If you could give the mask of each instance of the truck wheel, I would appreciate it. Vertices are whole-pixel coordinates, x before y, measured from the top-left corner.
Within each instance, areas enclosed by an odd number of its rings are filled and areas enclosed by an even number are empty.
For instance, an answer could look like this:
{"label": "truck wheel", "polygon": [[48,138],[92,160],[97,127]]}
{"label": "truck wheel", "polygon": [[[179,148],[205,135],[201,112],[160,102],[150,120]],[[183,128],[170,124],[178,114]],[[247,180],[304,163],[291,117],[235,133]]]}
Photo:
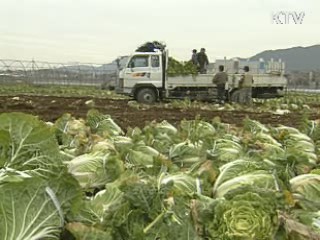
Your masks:
{"label": "truck wheel", "polygon": [[139,90],[136,96],[136,100],[141,103],[144,103],[149,104],[154,103],[157,99],[156,93],[153,89],[149,88],[144,88]]}

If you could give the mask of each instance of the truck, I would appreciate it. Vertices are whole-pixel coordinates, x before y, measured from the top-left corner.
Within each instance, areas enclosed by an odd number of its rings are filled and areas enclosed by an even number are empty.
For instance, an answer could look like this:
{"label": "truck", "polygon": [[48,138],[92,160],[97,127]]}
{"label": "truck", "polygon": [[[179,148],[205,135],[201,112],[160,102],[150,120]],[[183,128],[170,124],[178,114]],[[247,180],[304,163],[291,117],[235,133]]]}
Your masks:
{"label": "truck", "polygon": [[[169,57],[168,50],[161,50],[155,49],[154,51],[146,52],[136,52],[130,56],[124,68],[119,71],[119,75],[116,84],[116,92],[122,94],[129,95],[139,102],[149,104],[154,103],[160,100],[169,99],[183,99],[187,98],[193,100],[215,101],[217,98],[217,90],[216,85],[211,82],[216,71],[212,70],[205,74],[193,74],[181,76],[168,76],[168,67]],[[271,98],[284,96],[287,86],[287,80],[284,74],[284,63],[280,63],[280,68],[274,69],[270,68],[271,64],[267,65],[270,67],[262,71],[252,73],[254,80],[252,91],[253,98]],[[228,81],[225,87],[226,99],[232,102],[239,91],[239,84],[242,74],[239,68],[239,62],[232,60],[235,68],[226,68],[227,62],[225,61],[225,68],[228,75]]]}

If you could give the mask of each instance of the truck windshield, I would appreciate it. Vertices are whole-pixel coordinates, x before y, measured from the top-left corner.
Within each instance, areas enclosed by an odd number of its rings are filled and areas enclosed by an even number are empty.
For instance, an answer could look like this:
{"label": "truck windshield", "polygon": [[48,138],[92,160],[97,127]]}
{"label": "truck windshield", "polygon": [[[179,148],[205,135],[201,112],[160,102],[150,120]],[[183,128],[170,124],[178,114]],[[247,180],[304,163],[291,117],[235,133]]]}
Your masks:
{"label": "truck windshield", "polygon": [[134,56],[130,61],[128,65],[128,67],[132,68],[143,67],[147,67],[149,66],[148,61],[149,56]]}

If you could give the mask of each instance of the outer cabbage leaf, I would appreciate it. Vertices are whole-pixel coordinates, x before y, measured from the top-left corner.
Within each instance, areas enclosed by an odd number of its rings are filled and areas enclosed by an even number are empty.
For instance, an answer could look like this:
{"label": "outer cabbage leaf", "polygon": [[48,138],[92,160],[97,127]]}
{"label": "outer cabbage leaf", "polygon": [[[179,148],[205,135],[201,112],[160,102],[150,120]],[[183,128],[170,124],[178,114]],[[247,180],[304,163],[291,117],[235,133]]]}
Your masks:
{"label": "outer cabbage leaf", "polygon": [[189,121],[181,121],[180,126],[180,132],[181,136],[185,139],[187,139],[193,143],[197,142],[200,140],[208,142],[211,140],[213,141],[216,133],[216,129],[209,123],[204,121],[198,120],[193,120]]}
{"label": "outer cabbage leaf", "polygon": [[216,181],[215,180],[213,191],[215,192],[219,186],[223,184],[225,182],[237,177],[247,174],[251,172],[254,172],[258,170],[268,170],[269,166],[268,166],[262,162],[257,162],[240,159],[239,159],[226,164],[225,164],[220,167],[220,173]]}
{"label": "outer cabbage leaf", "polygon": [[21,177],[20,182],[8,177],[5,182],[0,182],[0,239],[5,240],[26,240],[49,239],[58,239],[64,224],[64,219],[73,214],[77,214],[78,208],[81,204],[81,194],[77,182],[68,175],[62,175],[61,178],[52,179],[49,181],[36,177],[27,178],[19,176],[17,178]]}
{"label": "outer cabbage leaf", "polygon": [[298,134],[290,134],[285,141],[285,144],[287,148],[287,154],[289,155],[296,156],[296,158],[303,158],[303,157],[307,158],[307,163],[310,163],[310,165],[315,165],[318,160],[317,156],[315,153],[315,146],[313,142],[307,135],[300,133]]}
{"label": "outer cabbage leaf", "polygon": [[67,133],[68,122],[73,120],[73,118],[70,113],[65,113],[59,118],[55,121],[54,126],[56,129],[55,133],[58,141],[59,145],[68,146],[69,146],[72,141],[73,137]]}
{"label": "outer cabbage leaf", "polygon": [[319,119],[315,120],[309,120],[305,119],[302,124],[302,129],[301,131],[309,136],[315,143],[317,149],[319,152],[320,146],[320,121]]}
{"label": "outer cabbage leaf", "polygon": [[216,187],[215,196],[218,197],[222,197],[226,194],[236,190],[247,186],[251,186],[254,188],[258,189],[275,190],[279,190],[279,185],[278,180],[274,175],[262,170],[263,171],[257,171],[235,177],[229,180],[224,182],[218,186]]}
{"label": "outer cabbage leaf", "polygon": [[105,189],[100,191],[91,199],[86,201],[85,207],[81,211],[79,220],[88,224],[99,226],[100,225],[102,226],[104,223],[106,215],[111,214],[116,210],[120,208],[121,204],[123,204],[123,197],[124,193],[119,190],[114,184],[107,184]]}
{"label": "outer cabbage leaf", "polygon": [[77,179],[81,187],[86,188],[93,188],[102,186],[109,182],[111,182],[118,178],[119,176],[124,170],[123,162],[121,160],[118,156],[110,153],[100,152],[92,152],[90,153],[81,155],[73,159],[67,163],[68,167],[68,171]]}
{"label": "outer cabbage leaf", "polygon": [[320,168],[317,168],[310,171],[311,174],[315,174],[320,175]]}
{"label": "outer cabbage leaf", "polygon": [[248,145],[250,149],[250,155],[256,159],[268,159],[272,161],[275,161],[286,160],[286,153],[285,149],[282,145],[281,143],[280,143],[268,133],[263,132],[259,132],[250,135],[250,139]]}
{"label": "outer cabbage leaf", "polygon": [[[167,174],[163,173],[159,176],[158,181],[158,189],[160,189],[164,187],[171,188],[173,192],[177,193],[179,195],[186,195],[191,194],[198,191],[197,190],[197,180],[191,176],[187,174],[182,173],[174,174]],[[201,183],[199,182],[198,182],[199,185]]]}
{"label": "outer cabbage leaf", "polygon": [[294,210],[293,212],[293,216],[295,216],[299,221],[300,222],[308,226],[313,230],[319,234],[320,234],[320,211],[314,212],[307,211],[301,210]]}
{"label": "outer cabbage leaf", "polygon": [[96,152],[105,153],[116,152],[115,146],[114,146],[113,142],[109,139],[105,139],[101,141],[99,141],[93,145],[92,144],[91,151],[92,152],[98,153]]}
{"label": "outer cabbage leaf", "polygon": [[97,110],[93,109],[92,109],[88,111],[87,116],[87,123],[90,127],[92,132],[97,134],[103,137],[114,136],[122,135],[123,133],[122,129],[115,123],[109,115],[104,115]]}
{"label": "outer cabbage leaf", "polygon": [[88,151],[89,150],[89,146],[91,139],[91,133],[90,129],[86,124],[85,120],[81,119],[76,119],[67,113],[65,114],[56,121],[54,125],[56,129],[56,136],[60,145],[60,147],[70,151],[70,149],[74,151],[74,155],[78,155]]}
{"label": "outer cabbage leaf", "polygon": [[261,132],[268,133],[269,131],[269,129],[261,123],[255,120],[252,120],[247,118],[247,119],[244,120],[244,129],[245,129],[253,133],[257,133]]}
{"label": "outer cabbage leaf", "polygon": [[213,159],[218,160],[222,162],[229,162],[240,158],[244,156],[245,152],[243,147],[240,143],[240,139],[237,137],[233,135],[227,135],[223,138],[217,139],[212,149],[209,149],[207,152]]}
{"label": "outer cabbage leaf", "polygon": [[316,163],[318,162],[318,158],[316,154],[316,147],[312,139],[307,135],[302,133],[297,129],[289,127],[282,126],[273,129],[273,134],[276,139],[283,145],[286,151],[286,163],[289,163],[293,170],[298,174],[302,174],[310,172],[311,169],[315,167]]}
{"label": "outer cabbage leaf", "polygon": [[155,124],[155,128],[157,132],[161,133],[165,133],[169,136],[173,136],[178,133],[178,130],[171,124],[165,120],[161,121],[163,122],[157,123]]}
{"label": "outer cabbage leaf", "polygon": [[280,134],[280,135],[287,134],[287,133],[290,134],[299,134],[300,132],[299,130],[293,127],[286,126],[282,125],[280,125],[280,126],[273,129],[274,130]]}
{"label": "outer cabbage leaf", "polygon": [[129,132],[129,134],[135,141],[139,141],[144,140],[145,144],[154,148],[160,152],[164,154],[168,153],[171,146],[177,142],[181,141],[177,135],[178,131],[175,127],[166,121],[163,121],[159,123],[155,122],[151,122],[150,124],[143,128],[143,131],[140,131],[136,128]]}
{"label": "outer cabbage leaf", "polygon": [[213,185],[219,174],[219,170],[212,161],[208,160],[205,161],[201,162],[200,162],[193,165],[189,171],[192,176],[196,178],[198,183],[200,181],[201,186],[198,186],[197,192],[199,189],[200,191],[199,192],[204,195],[211,196],[212,194],[212,189]]}
{"label": "outer cabbage leaf", "polygon": [[174,145],[170,148],[169,154],[169,158],[175,163],[183,167],[187,166],[186,167],[190,166],[195,163],[205,159],[206,155],[204,151],[202,149],[202,142],[200,141],[196,143],[193,143],[188,140]]}
{"label": "outer cabbage leaf", "polygon": [[278,147],[282,147],[282,145],[268,133],[262,132],[258,132],[258,133],[254,135],[254,139],[257,140],[262,141],[260,142],[271,144]]}
{"label": "outer cabbage leaf", "polygon": [[133,146],[132,149],[129,149],[126,155],[126,160],[130,166],[135,166],[152,167],[154,163],[155,158],[160,156],[160,153],[155,149],[149,146],[144,145],[144,143],[140,142]]}
{"label": "outer cabbage leaf", "polygon": [[297,202],[303,209],[308,210],[315,211],[320,209],[320,175],[316,174],[304,174],[295,177],[290,180],[292,191],[292,192],[296,194],[294,196]]}
{"label": "outer cabbage leaf", "polygon": [[69,223],[66,225],[66,229],[71,232],[74,237],[78,240],[114,240],[110,231],[106,231],[105,229],[102,230],[98,228],[96,228],[92,226],[88,226],[82,223],[78,222],[71,222],[73,223]]}
{"label": "outer cabbage leaf", "polygon": [[18,170],[35,169],[43,170],[44,169],[48,170],[62,165],[61,157],[53,128],[51,128],[44,123],[33,116],[21,113],[2,113],[0,117],[0,167],[5,167],[14,168]]}
{"label": "outer cabbage leaf", "polygon": [[118,152],[126,152],[127,150],[132,148],[134,144],[132,139],[128,137],[120,136],[114,136],[116,137],[112,137],[112,141],[115,147]]}

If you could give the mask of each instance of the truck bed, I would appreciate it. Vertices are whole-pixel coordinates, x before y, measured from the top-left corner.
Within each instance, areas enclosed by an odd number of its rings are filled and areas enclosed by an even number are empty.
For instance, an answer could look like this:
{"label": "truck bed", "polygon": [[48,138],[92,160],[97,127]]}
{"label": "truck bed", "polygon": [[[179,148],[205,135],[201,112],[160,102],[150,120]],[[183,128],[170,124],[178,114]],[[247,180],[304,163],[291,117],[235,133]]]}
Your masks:
{"label": "truck bed", "polygon": [[[197,88],[200,87],[215,87],[215,84],[212,83],[212,80],[215,74],[201,74],[197,75],[192,75],[172,77],[168,77],[167,84],[168,89],[188,87],[188,88],[193,87]],[[254,82],[252,87],[286,87],[287,83],[287,79],[284,76],[272,74],[253,74]],[[228,87],[237,88],[239,81],[241,77],[241,74],[229,74],[228,79]]]}

